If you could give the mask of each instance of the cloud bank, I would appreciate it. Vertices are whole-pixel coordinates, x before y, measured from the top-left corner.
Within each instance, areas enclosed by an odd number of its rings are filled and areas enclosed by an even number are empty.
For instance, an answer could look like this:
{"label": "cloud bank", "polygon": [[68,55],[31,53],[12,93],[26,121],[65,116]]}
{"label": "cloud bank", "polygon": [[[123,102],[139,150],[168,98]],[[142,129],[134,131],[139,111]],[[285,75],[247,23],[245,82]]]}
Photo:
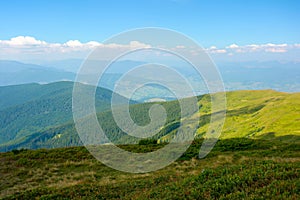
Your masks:
{"label": "cloud bank", "polygon": [[232,44],[223,48],[219,49],[215,46],[210,46],[212,47],[205,49],[210,53],[244,53],[263,52],[280,53],[284,53],[294,49],[300,49],[300,44],[278,44],[266,43],[268,44],[263,44],[257,45],[259,44],[253,44],[242,46],[240,46],[236,44]]}
{"label": "cloud bank", "polygon": [[78,40],[70,40],[64,43],[49,43],[45,41],[39,40],[33,37],[27,36],[19,36],[9,39],[11,40],[0,40],[0,59],[9,59],[13,57],[18,58],[26,58],[35,59],[39,58],[52,59],[59,58],[57,59],[68,58],[83,58],[87,56],[93,49],[98,48],[103,48],[109,50],[118,50],[122,49],[129,50],[137,48],[147,48],[151,45],[144,44],[137,41],[132,41],[128,44],[103,44],[96,41],[92,41],[85,43],[83,43]]}
{"label": "cloud bank", "polygon": [[[94,48],[103,48],[109,50],[129,50],[139,48],[148,48],[152,45],[142,43],[138,41],[132,41],[127,44],[105,44],[94,41],[83,43],[78,40],[70,40],[64,43],[51,43],[28,36],[19,36],[6,40],[0,40],[0,59],[30,60],[31,59],[57,59],[80,58],[85,58]],[[285,56],[289,59],[299,60],[300,44],[277,44],[268,43],[264,44],[253,44],[241,46],[237,44],[232,44],[222,48],[214,46],[204,49],[214,57],[233,57],[231,56],[240,57],[245,57],[249,56],[249,58],[254,55],[264,54],[265,57],[276,58],[281,54],[281,57]],[[174,48],[184,49],[194,54],[196,54],[194,50],[184,46],[179,45]]]}

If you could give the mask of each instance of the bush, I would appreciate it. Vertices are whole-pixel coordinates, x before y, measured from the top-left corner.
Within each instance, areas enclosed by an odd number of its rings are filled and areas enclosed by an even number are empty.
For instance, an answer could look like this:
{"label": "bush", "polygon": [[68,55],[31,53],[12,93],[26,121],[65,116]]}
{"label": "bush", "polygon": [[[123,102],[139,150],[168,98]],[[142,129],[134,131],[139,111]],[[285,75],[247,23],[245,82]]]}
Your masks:
{"label": "bush", "polygon": [[141,145],[142,145],[157,144],[157,140],[155,139],[144,139],[140,140],[138,144]]}
{"label": "bush", "polygon": [[28,149],[21,148],[23,149],[13,149],[12,151],[13,155],[14,153],[15,155],[27,150]]}

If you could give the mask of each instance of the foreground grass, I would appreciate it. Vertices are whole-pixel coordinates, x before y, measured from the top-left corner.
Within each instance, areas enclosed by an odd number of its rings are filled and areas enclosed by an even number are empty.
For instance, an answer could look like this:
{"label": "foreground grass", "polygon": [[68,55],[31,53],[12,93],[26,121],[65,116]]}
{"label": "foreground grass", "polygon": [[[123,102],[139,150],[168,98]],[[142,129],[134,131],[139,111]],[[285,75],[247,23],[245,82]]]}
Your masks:
{"label": "foreground grass", "polygon": [[[1,176],[0,187],[0,198],[7,199],[113,199],[147,199],[151,198],[158,199],[300,199],[300,189],[299,173],[300,165],[300,148],[299,143],[285,143],[278,141],[273,141],[242,139],[232,139],[219,141],[213,151],[204,159],[196,159],[202,140],[195,141],[187,152],[173,164],[159,171],[143,174],[131,174],[117,171],[102,164],[92,157],[84,147],[65,148],[49,150],[32,150],[16,151],[0,154],[0,172]],[[151,151],[161,147],[163,145],[125,145],[121,147],[129,151],[140,152]]]}

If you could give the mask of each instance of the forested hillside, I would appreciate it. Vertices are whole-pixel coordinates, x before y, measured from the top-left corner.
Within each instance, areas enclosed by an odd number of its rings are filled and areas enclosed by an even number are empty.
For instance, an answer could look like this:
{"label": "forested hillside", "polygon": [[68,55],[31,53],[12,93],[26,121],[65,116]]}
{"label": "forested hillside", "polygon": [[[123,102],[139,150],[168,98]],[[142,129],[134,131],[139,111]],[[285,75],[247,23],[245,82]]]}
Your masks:
{"label": "forested hillside", "polygon": [[[7,142],[6,146],[11,144],[22,143],[34,135],[38,135],[43,131],[72,121],[72,98],[73,82],[57,82],[43,85],[37,84],[28,84],[24,85],[0,87],[0,96],[1,100],[0,113],[0,146]],[[103,88],[97,88],[95,105],[98,112],[110,109],[110,104],[112,93],[111,91]],[[120,96],[121,100],[126,98]],[[88,88],[91,86],[83,86]]]}

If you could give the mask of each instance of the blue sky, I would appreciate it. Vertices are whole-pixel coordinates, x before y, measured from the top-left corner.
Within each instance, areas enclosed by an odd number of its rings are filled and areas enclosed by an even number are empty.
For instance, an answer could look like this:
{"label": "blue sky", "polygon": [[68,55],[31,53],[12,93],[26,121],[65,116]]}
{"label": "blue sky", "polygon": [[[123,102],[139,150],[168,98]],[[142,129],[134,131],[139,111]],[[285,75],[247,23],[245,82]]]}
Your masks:
{"label": "blue sky", "polygon": [[240,45],[268,43],[299,43],[300,33],[299,18],[300,20],[300,1],[294,0],[273,0],[267,1],[261,0],[241,1],[225,0],[151,0],[98,1],[84,0],[80,1],[68,0],[29,1],[23,0],[3,0],[1,3],[0,22],[1,26],[0,33],[0,40],[4,40],[21,35],[34,37],[38,39],[50,42],[65,42],[69,40],[79,40],[83,42],[87,42],[92,40],[101,41],[114,34],[129,29],[141,27],[161,27],[173,29],[184,33],[195,39],[204,46],[224,46],[236,43]]}
{"label": "blue sky", "polygon": [[[96,45],[101,46],[103,41],[114,35],[127,30],[144,27],[158,27],[170,29],[180,32],[194,39],[218,60],[231,60],[235,61],[250,60],[261,60],[300,61],[300,28],[299,24],[300,14],[300,1],[294,0],[195,0],[111,0],[107,1],[95,0],[17,0],[1,0],[0,5],[0,59],[20,60],[85,58]],[[88,42],[96,41],[92,44]],[[130,48],[129,44],[126,48]]]}

